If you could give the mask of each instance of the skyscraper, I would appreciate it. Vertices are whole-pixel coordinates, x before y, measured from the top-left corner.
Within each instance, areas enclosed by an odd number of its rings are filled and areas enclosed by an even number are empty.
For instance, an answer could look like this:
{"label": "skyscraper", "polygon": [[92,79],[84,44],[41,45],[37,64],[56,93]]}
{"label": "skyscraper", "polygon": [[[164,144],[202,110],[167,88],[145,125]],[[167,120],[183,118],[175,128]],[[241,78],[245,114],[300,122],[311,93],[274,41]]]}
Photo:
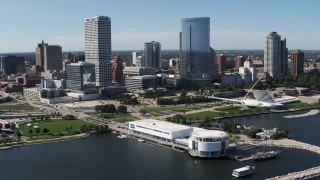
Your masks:
{"label": "skyscraper", "polygon": [[219,54],[217,55],[216,56],[216,62],[218,66],[218,71],[220,74],[226,70],[226,60],[227,62],[226,57],[224,54]]}
{"label": "skyscraper", "polygon": [[124,67],[121,59],[120,56],[115,56],[112,63],[112,81],[114,82],[121,83],[122,81],[123,75],[123,71]]}
{"label": "skyscraper", "polygon": [[49,70],[62,70],[63,63],[62,52],[62,47],[58,45],[49,45],[42,40],[42,42],[38,44],[38,45],[36,48],[36,65],[38,65],[43,68],[45,72]]}
{"label": "skyscraper", "polygon": [[149,67],[153,68],[158,69],[160,68],[161,50],[161,44],[158,42],[153,41],[149,42],[146,42],[144,45],[144,52],[143,67]]}
{"label": "skyscraper", "polygon": [[200,17],[198,18],[186,18],[182,19],[180,38],[180,74],[183,87],[188,87],[197,88],[206,85],[210,83],[211,68],[210,47],[210,17]]}
{"label": "skyscraper", "polygon": [[85,18],[85,55],[86,61],[95,64],[96,86],[106,86],[110,85],[112,81],[111,54],[111,18],[106,16],[95,16],[97,17]]}
{"label": "skyscraper", "polygon": [[42,39],[42,43],[39,43],[36,49],[36,65],[40,65],[38,66],[43,67],[44,65],[44,46],[46,46],[49,44],[45,43],[44,42]]}
{"label": "skyscraper", "polygon": [[271,32],[270,34],[266,36],[265,42],[264,55],[264,72],[268,72],[273,78],[283,77],[283,76],[287,75],[287,70],[288,64],[287,66],[288,51],[286,47],[286,39],[282,40],[281,41],[281,36],[276,33],[278,32]]}
{"label": "skyscraper", "polygon": [[62,68],[63,64],[62,49],[62,47],[58,45],[46,45],[43,47],[44,59],[44,71],[46,72],[49,70],[59,70],[57,71],[64,69]]}
{"label": "skyscraper", "polygon": [[304,53],[298,49],[294,52],[292,52],[291,57],[291,75],[298,76],[303,74],[304,72],[303,68],[304,58]]}

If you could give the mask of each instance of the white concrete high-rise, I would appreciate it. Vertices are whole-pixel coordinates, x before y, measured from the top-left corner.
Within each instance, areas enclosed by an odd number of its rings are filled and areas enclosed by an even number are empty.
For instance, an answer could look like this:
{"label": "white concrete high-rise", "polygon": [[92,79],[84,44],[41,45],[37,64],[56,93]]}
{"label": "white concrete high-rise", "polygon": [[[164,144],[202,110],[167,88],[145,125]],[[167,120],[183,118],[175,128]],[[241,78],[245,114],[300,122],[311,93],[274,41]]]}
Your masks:
{"label": "white concrete high-rise", "polygon": [[112,72],[111,41],[111,18],[106,16],[95,16],[97,17],[85,18],[85,57],[87,62],[94,63],[95,65],[96,82],[96,86],[109,86],[112,82]]}
{"label": "white concrete high-rise", "polygon": [[275,32],[271,32],[271,33],[267,35],[265,40],[264,57],[264,72],[268,72],[273,78],[283,77],[283,76],[287,75],[288,59],[288,51],[286,47],[286,39],[282,40],[281,41],[281,36]]}

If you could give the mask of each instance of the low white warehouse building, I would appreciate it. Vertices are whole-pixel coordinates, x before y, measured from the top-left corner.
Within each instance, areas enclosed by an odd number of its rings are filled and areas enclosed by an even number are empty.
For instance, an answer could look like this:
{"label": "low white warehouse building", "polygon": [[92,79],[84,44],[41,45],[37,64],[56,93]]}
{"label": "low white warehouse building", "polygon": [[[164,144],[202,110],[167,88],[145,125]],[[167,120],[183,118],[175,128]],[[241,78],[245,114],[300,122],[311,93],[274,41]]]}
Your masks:
{"label": "low white warehouse building", "polygon": [[169,122],[156,120],[152,119],[144,119],[142,120],[129,122],[129,130],[134,133],[144,135],[149,137],[166,141],[178,144],[183,145],[187,148],[188,146],[188,151],[192,156],[203,157],[220,157],[226,155],[226,151],[229,147],[229,141],[228,134],[222,131],[210,130],[199,128],[191,127],[184,125],[177,124]]}

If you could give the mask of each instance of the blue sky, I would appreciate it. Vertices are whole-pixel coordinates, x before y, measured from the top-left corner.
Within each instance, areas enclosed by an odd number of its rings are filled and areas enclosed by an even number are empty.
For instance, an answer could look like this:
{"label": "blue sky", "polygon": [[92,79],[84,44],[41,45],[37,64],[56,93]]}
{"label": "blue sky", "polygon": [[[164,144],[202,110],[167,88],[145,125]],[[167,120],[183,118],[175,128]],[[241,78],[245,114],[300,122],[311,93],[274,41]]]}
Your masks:
{"label": "blue sky", "polygon": [[308,49],[319,50],[320,44],[320,1],[316,0],[0,0],[0,53],[11,52],[34,52],[37,45],[42,39],[50,44],[56,44],[61,45],[64,51],[84,50],[84,18],[99,15],[111,16],[112,24],[112,50],[134,50],[143,49],[143,43],[147,41],[159,41],[162,45],[162,49],[179,49],[179,32],[181,28],[181,18],[194,17],[211,17],[211,46],[216,49],[263,49],[265,35],[272,31],[277,31],[282,37],[287,38],[287,48],[292,49]]}

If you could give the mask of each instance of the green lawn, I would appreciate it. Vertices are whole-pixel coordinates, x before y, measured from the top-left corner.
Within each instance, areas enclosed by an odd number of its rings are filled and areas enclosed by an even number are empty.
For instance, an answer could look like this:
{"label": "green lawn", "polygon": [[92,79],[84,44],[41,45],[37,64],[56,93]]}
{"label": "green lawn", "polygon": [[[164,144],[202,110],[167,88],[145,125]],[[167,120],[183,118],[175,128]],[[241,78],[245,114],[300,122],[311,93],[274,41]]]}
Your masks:
{"label": "green lawn", "polygon": [[28,104],[17,104],[11,105],[1,104],[0,107],[0,111],[4,111],[13,110],[11,111],[18,110],[34,110],[36,109]]}
{"label": "green lawn", "polygon": [[209,117],[213,117],[213,118],[221,116],[221,113],[220,112],[204,111],[205,112],[201,112],[185,115],[184,116],[185,118],[189,120],[198,120],[202,119],[207,116]]}
{"label": "green lawn", "polygon": [[[20,128],[24,135],[27,136],[29,135],[29,129],[32,129],[33,131],[32,135],[36,135],[35,128],[34,130],[33,126],[35,126],[37,122],[38,127],[39,125],[41,132],[38,134],[43,136],[42,129],[45,128],[49,129],[49,133],[52,134],[56,134],[64,132],[66,132],[66,129],[68,126],[69,130],[72,125],[72,130],[79,130],[82,125],[86,124],[88,125],[93,123],[86,122],[81,120],[70,120],[54,119],[50,119],[52,120],[33,121],[27,122],[20,124],[19,125]],[[29,127],[26,125],[29,123],[33,124],[32,125],[32,127]]]}
{"label": "green lawn", "polygon": [[320,106],[320,104],[316,103],[317,104],[311,104],[300,102],[296,102],[292,103],[286,104],[279,108],[284,109],[294,109],[309,108],[319,108]]}

